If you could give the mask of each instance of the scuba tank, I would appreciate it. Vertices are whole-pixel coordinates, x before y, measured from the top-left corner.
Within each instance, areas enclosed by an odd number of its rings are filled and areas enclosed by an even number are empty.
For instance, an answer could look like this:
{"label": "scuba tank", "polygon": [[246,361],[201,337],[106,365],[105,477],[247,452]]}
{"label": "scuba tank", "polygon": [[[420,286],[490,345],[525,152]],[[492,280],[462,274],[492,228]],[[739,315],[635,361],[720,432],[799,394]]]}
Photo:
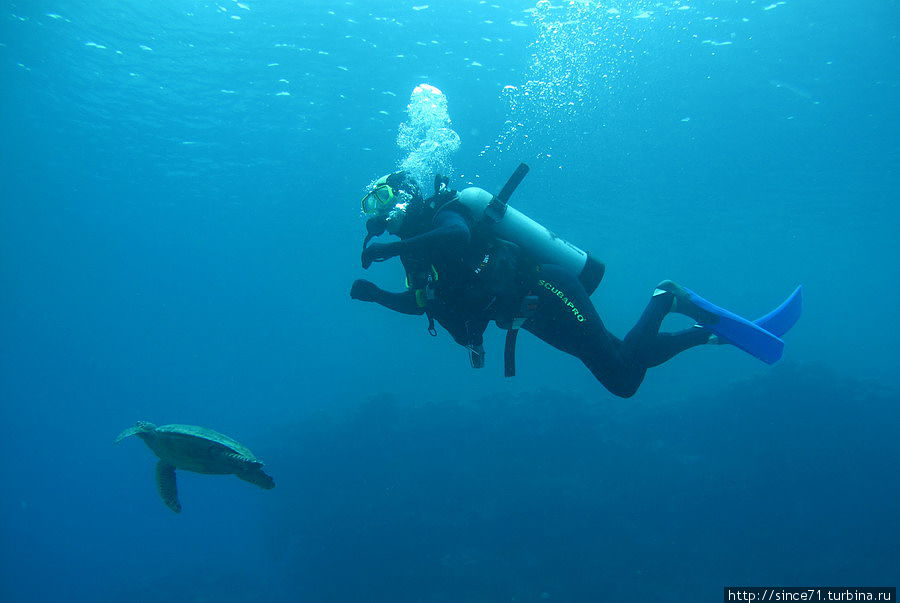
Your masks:
{"label": "scuba tank", "polygon": [[589,295],[593,293],[603,278],[606,267],[589,253],[561,238],[543,226],[507,204],[509,198],[529,170],[528,166],[522,162],[497,196],[477,187],[469,187],[459,192],[456,200],[470,211],[476,220],[486,224],[489,230],[494,236],[517,244],[538,263],[556,264],[572,274],[577,276]]}

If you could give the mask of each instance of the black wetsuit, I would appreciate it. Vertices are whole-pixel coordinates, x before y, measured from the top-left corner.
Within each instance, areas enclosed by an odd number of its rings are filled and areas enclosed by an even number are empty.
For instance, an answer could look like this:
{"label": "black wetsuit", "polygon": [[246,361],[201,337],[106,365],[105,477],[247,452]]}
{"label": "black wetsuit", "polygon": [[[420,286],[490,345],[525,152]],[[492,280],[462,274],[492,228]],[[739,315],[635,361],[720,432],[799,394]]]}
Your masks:
{"label": "black wetsuit", "polygon": [[[483,235],[466,213],[451,207],[440,211],[434,218],[429,229],[419,234],[400,233],[401,242],[374,244],[363,255],[365,267],[368,260],[400,256],[408,272],[434,268],[438,276],[434,288],[434,298],[427,303],[428,312],[463,346],[481,345],[484,330],[490,320],[506,320],[517,310],[524,295],[538,296],[537,308],[521,327],[556,348],[579,358],[599,381],[613,394],[628,398],[636,392],[648,368],[659,365],[682,351],[708,341],[709,332],[704,329],[692,328],[674,333],[659,333],[661,322],[672,306],[672,293],[664,293],[653,296],[637,323],[621,341],[605,328],[584,287],[577,277],[552,264],[535,264],[519,253],[517,267],[493,266],[504,254],[492,245],[492,239]],[[366,281],[355,281],[351,297],[375,302],[399,312],[410,314],[424,314],[414,288],[402,293],[389,293]],[[505,275],[498,288],[497,274]]]}

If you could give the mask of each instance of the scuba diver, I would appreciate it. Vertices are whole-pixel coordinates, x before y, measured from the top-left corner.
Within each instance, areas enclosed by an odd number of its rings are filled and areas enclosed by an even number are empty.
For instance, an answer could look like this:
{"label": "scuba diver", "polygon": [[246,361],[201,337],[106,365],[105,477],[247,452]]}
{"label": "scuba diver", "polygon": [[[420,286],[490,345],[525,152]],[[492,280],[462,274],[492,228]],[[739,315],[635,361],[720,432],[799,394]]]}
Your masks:
{"label": "scuba diver", "polygon": [[[448,179],[436,175],[433,194],[426,199],[408,172],[395,172],[376,180],[362,200],[362,211],[368,218],[361,259],[364,270],[374,263],[399,256],[408,277],[405,292],[387,292],[368,280],[358,279],[351,286],[350,298],[375,303],[404,314],[428,316],[430,334],[435,335],[435,319],[461,345],[468,349],[473,368],[484,366],[483,334],[491,320],[506,331],[505,375],[515,375],[515,339],[521,327],[552,346],[581,360],[602,385],[615,395],[626,399],[636,393],[647,371],[689,348],[709,343],[731,343],[771,364],[781,357],[783,343],[779,337],[795,323],[800,314],[800,288],[777,309],[754,323],[716,306],[673,281],[660,282],[638,321],[622,340],[606,329],[589,297],[602,280],[605,267],[590,254],[566,242],[506,203],[529,169],[522,163],[497,196],[474,186],[458,192],[448,188]],[[673,311],[690,317],[698,324],[673,333],[658,332],[664,317]],[[399,238],[398,242],[370,243],[372,238],[386,232]]]}

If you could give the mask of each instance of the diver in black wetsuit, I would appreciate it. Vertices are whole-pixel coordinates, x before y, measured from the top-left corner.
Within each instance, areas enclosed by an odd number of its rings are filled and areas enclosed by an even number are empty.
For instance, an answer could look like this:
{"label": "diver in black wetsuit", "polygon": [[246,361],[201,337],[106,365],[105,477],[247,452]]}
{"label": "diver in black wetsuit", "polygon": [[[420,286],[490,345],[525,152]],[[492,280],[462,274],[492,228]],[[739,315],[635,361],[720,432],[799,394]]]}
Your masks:
{"label": "diver in black wetsuit", "polygon": [[[350,291],[352,299],[371,301],[405,314],[429,314],[429,331],[434,335],[433,320],[437,320],[461,344],[470,350],[473,366],[483,366],[483,333],[491,319],[504,328],[523,328],[558,349],[579,358],[611,393],[626,398],[636,393],[648,368],[661,364],[684,350],[710,341],[710,331],[695,327],[673,333],[658,333],[662,321],[669,312],[676,311],[699,319],[696,307],[685,299],[679,286],[665,280],[657,288],[639,320],[622,341],[607,331],[589,298],[584,278],[555,264],[538,262],[529,251],[497,237],[460,197],[475,189],[467,189],[460,194],[446,188],[446,180],[436,178],[434,197],[424,199],[414,181],[403,171],[380,178],[363,200],[363,211],[371,216],[362,254],[363,269],[372,263],[399,256],[407,272],[408,290],[400,293],[387,292],[368,280],[355,280]],[[368,244],[371,238],[386,231],[399,237],[401,241]],[[593,289],[602,277],[602,264],[594,262],[601,267]]]}

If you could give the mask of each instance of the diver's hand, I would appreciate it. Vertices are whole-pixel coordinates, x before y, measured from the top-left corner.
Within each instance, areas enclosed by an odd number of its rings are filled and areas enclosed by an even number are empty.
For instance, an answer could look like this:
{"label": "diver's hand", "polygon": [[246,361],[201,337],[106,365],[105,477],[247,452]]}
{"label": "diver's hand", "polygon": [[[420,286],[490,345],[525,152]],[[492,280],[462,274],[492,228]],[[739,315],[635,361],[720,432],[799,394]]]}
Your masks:
{"label": "diver's hand", "polygon": [[375,300],[379,291],[379,287],[370,281],[362,279],[358,279],[353,282],[350,293],[351,299],[354,299],[369,302]]}
{"label": "diver's hand", "polygon": [[399,244],[395,242],[391,243],[373,243],[364,249],[361,257],[363,269],[367,269],[371,265],[373,261],[382,261],[394,257],[399,254],[398,248]]}

